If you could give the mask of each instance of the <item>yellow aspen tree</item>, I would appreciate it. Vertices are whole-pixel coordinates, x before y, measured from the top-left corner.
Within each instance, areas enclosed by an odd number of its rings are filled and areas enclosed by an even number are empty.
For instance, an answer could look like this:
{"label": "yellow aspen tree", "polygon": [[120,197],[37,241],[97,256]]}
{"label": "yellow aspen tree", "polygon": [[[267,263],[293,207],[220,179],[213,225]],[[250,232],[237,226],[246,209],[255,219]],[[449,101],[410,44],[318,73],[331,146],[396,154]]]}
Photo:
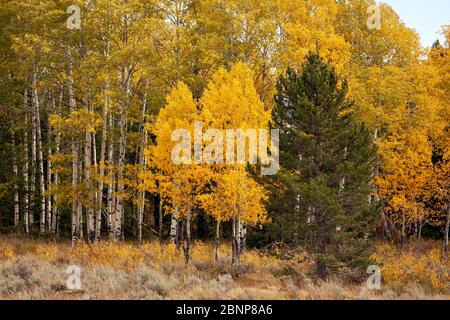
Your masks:
{"label": "yellow aspen tree", "polygon": [[[159,193],[166,203],[166,213],[172,213],[171,236],[172,242],[176,242],[181,234],[182,239],[186,265],[189,261],[190,255],[190,225],[196,203],[196,195],[200,193],[204,185],[208,182],[209,168],[201,165],[194,164],[192,154],[192,139],[194,135],[194,123],[201,118],[191,92],[185,84],[180,82],[171,92],[168,96],[166,106],[161,110],[154,126],[151,130],[156,137],[156,145],[147,148],[146,153],[149,170],[142,174],[146,187],[151,191]],[[183,230],[179,236],[178,231],[180,222]]]}
{"label": "yellow aspen tree", "polygon": [[[251,159],[254,153],[250,152],[251,148],[255,147],[259,144],[249,133],[253,130],[268,129],[271,118],[270,110],[266,110],[254,85],[254,75],[248,66],[242,63],[237,63],[229,72],[224,69],[219,69],[210,82],[200,102],[202,109],[202,116],[206,127],[218,131],[222,137],[226,137],[226,151],[222,150],[222,158],[225,153],[225,156],[219,164],[212,165],[216,176],[224,175],[228,177],[224,186],[232,187],[233,183],[239,184],[238,177],[242,178],[243,185],[247,179],[255,188],[258,184],[245,174],[246,167],[249,163],[254,164]],[[218,223],[232,219],[233,230],[232,255],[233,264],[238,264],[240,255],[245,241],[245,225],[260,222],[257,215],[248,215],[251,213],[239,209],[242,204],[240,197],[234,197],[231,192],[229,202],[234,204],[233,215],[219,218]],[[242,135],[241,140],[236,143],[233,130],[241,130]],[[239,145],[244,147],[245,159],[238,159]],[[206,209],[207,213],[217,217],[217,212]],[[240,172],[240,176],[233,175],[227,176],[231,172]],[[257,196],[255,200],[259,203],[264,199]]]}
{"label": "yellow aspen tree", "polygon": [[[215,218],[218,223],[232,221],[232,261],[233,265],[239,264],[239,260],[241,251],[239,230],[240,224],[264,224],[268,221],[265,203],[268,199],[267,192],[264,187],[260,185],[241,168],[236,168],[223,173],[217,174],[214,180],[215,184],[210,193],[200,195],[199,198],[202,208],[210,215]],[[219,241],[216,241],[216,254],[218,254]]]}

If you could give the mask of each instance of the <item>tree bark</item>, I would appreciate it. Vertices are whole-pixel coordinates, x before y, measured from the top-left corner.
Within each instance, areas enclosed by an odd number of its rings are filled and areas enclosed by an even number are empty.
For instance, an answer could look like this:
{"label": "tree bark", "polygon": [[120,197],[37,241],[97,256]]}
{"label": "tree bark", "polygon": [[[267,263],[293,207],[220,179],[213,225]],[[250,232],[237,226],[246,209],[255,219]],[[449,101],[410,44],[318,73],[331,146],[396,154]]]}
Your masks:
{"label": "tree bark", "polygon": [[[140,130],[142,137],[142,142],[140,146],[139,162],[140,172],[144,172],[146,167],[145,150],[147,143],[147,139],[148,135],[145,129],[146,119],[147,99],[147,95],[145,92],[144,97],[144,101],[142,109],[141,122]],[[138,216],[137,222],[138,236],[138,241],[142,244],[142,226],[145,207],[145,189],[142,189],[139,193]]]}
{"label": "tree bark", "polygon": [[[79,166],[78,147],[75,140],[76,136],[75,130],[72,135],[71,149],[72,153],[72,197],[73,195],[72,204],[72,228],[71,232],[72,240],[72,247],[76,246],[81,236],[79,211],[80,207],[78,189],[79,172],[78,171]],[[69,106],[71,115],[76,109],[76,104],[73,87],[72,67],[73,66],[69,65],[69,79],[68,83],[69,101]],[[69,58],[70,56],[70,48],[69,50]]]}
{"label": "tree bark", "polygon": [[32,91],[28,94],[30,94],[29,104],[31,111],[31,120],[32,124],[31,133],[31,166],[30,189],[30,204],[31,208],[30,212],[29,221],[31,229],[33,229],[34,225],[34,216],[36,209],[36,179],[37,157],[37,147],[36,130],[37,132],[36,123],[36,110],[34,107],[33,97],[34,95]]}
{"label": "tree bark", "polygon": [[173,244],[177,244],[178,236],[178,209],[174,207],[174,211],[172,213],[171,223],[170,236],[170,240]]}
{"label": "tree bark", "polygon": [[92,134],[86,127],[85,132],[85,146],[84,151],[85,177],[86,189],[88,193],[88,198],[87,217],[87,239],[89,244],[94,243],[95,239],[95,218],[93,204],[94,204],[93,189],[91,175],[91,169],[92,163],[91,159],[92,153]]}
{"label": "tree bark", "polygon": [[189,208],[188,212],[185,218],[185,224],[184,222],[185,228],[185,234],[183,238],[183,246],[185,261],[185,263],[186,267],[189,263],[190,257],[190,252],[191,232],[191,209]]}
{"label": "tree bark", "polygon": [[163,200],[161,196],[159,198],[159,239],[161,246],[163,243]]}
{"label": "tree bark", "polygon": [[[24,194],[23,217],[23,225],[25,233],[28,234],[29,232],[29,217],[30,213],[29,206],[29,196],[30,198],[29,189],[29,166],[28,131],[27,133],[28,127],[28,117],[29,116],[25,115],[25,127],[23,139],[23,147],[24,155],[23,172]],[[25,90],[24,97],[26,107],[27,105],[27,93]]]}
{"label": "tree bark", "polygon": [[[124,213],[124,198],[125,194],[124,178],[125,168],[126,146],[126,133],[127,129],[126,116],[126,101],[122,101],[120,109],[119,130],[119,151],[117,179],[117,196],[115,218],[115,228],[114,237],[116,242],[120,241],[122,237],[122,224]],[[122,84],[124,88],[125,99],[128,100],[129,88],[129,73],[128,67],[124,67],[122,71]]]}
{"label": "tree bark", "polygon": [[220,240],[220,221],[217,221],[216,226],[216,230],[215,253],[215,261],[218,262],[219,262],[219,258]]}
{"label": "tree bark", "polygon": [[[59,221],[58,198],[59,175],[57,170],[55,170],[54,175],[54,187],[57,189],[53,196],[52,217],[52,224],[51,228],[53,233],[57,235],[59,234]],[[55,154],[58,156],[60,152],[61,132],[56,127],[55,132]],[[63,95],[63,91],[64,87],[61,85],[58,107],[58,114],[61,118],[62,113]]]}
{"label": "tree bark", "polygon": [[[52,212],[53,214],[52,207],[52,165],[51,161],[52,153],[51,140],[52,142],[52,131],[48,120],[47,141],[47,190],[46,199],[47,203],[46,208],[46,223],[48,233],[53,233],[52,224]],[[55,106],[54,98],[52,93],[53,106]]]}
{"label": "tree bark", "polygon": [[239,265],[240,261],[240,254],[241,250],[240,247],[240,243],[239,230],[240,220],[238,215],[234,215],[233,217],[232,226],[232,265],[235,266]]}
{"label": "tree bark", "polygon": [[109,118],[110,137],[109,141],[108,150],[108,167],[109,173],[108,171],[109,178],[107,202],[108,214],[108,231],[110,240],[113,240],[114,236],[114,225],[115,203],[115,179],[114,162],[115,164],[114,157],[114,121],[112,113],[110,113]]}
{"label": "tree bark", "polygon": [[45,198],[45,188],[44,171],[43,154],[42,139],[41,128],[40,113],[39,98],[37,90],[37,83],[36,74],[33,74],[32,90],[33,96],[33,107],[35,108],[36,134],[37,145],[39,165],[39,186],[40,208],[40,224],[39,231],[41,235],[45,233],[46,229],[45,221],[46,217]]}
{"label": "tree bark", "polygon": [[108,120],[109,104],[109,83],[106,86],[106,92],[103,111],[102,139],[101,143],[100,152],[99,174],[99,178],[97,194],[97,203],[96,224],[95,237],[97,241],[100,240],[101,230],[102,209],[103,205],[103,193],[104,185],[105,163],[106,150],[107,136]]}
{"label": "tree bark", "polygon": [[20,218],[19,194],[19,188],[18,183],[19,179],[18,164],[18,159],[17,154],[16,143],[14,133],[12,133],[13,158],[13,164],[14,182],[13,186],[14,194],[14,225],[16,228],[19,226]]}

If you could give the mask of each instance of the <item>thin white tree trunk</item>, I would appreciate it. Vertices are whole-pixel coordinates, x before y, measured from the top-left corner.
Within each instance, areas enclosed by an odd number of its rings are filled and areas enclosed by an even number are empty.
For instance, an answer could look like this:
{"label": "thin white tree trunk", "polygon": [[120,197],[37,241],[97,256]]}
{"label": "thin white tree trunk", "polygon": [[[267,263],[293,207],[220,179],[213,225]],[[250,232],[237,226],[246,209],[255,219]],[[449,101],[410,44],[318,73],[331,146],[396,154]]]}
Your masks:
{"label": "thin white tree trunk", "polygon": [[170,236],[170,241],[174,244],[176,244],[178,239],[178,209],[174,207],[174,211],[172,213],[171,223]]}
{"label": "thin white tree trunk", "polygon": [[185,265],[189,264],[190,256],[190,252],[191,232],[191,208],[188,208],[188,212],[185,218],[185,235],[183,240],[183,245],[185,260]]}
{"label": "thin white tree trunk", "polygon": [[[145,150],[147,143],[147,138],[148,136],[145,127],[146,120],[145,118],[147,106],[147,94],[145,93],[144,97],[144,101],[142,111],[141,125],[142,143],[140,147],[140,151],[139,162],[140,171],[144,172],[146,165],[145,154]],[[145,207],[145,189],[141,190],[143,191],[139,191],[138,217],[137,221],[138,237],[138,241],[142,243],[142,229],[143,219]]]}
{"label": "thin white tree trunk", "polygon": [[[56,190],[53,195],[52,218],[52,233],[58,234],[59,226],[59,221],[58,198],[59,176],[57,169],[54,173],[54,186]],[[59,129],[55,129],[55,154],[58,156],[60,153],[61,134]],[[58,114],[61,118],[63,99],[63,91],[64,87],[61,85],[58,107]]]}
{"label": "thin white tree trunk", "polygon": [[107,82],[105,92],[106,90],[103,112],[102,137],[100,151],[99,174],[99,178],[97,194],[97,201],[96,224],[95,237],[97,241],[100,240],[101,230],[102,213],[103,203],[104,178],[105,170],[105,161],[106,151],[107,135],[108,123],[109,101],[109,85]]}
{"label": "thin white tree trunk", "polygon": [[[47,230],[51,233],[53,233],[52,224],[52,212],[53,214],[52,207],[52,165],[51,161],[52,155],[52,149],[51,145],[52,137],[52,133],[50,125],[48,127],[47,138],[47,146],[48,144],[47,151],[47,194],[46,219]],[[53,106],[55,106],[54,98],[52,93]]]}
{"label": "thin white tree trunk", "polygon": [[115,229],[114,236],[116,243],[122,239],[122,223],[124,220],[124,203],[125,189],[124,180],[125,168],[126,146],[126,133],[127,129],[126,116],[126,109],[128,100],[129,88],[129,72],[128,67],[124,67],[122,71],[122,84],[124,88],[125,100],[121,104],[120,110],[119,129],[119,151],[117,179],[117,196],[115,216]]}
{"label": "thin white tree trunk", "polygon": [[241,255],[245,250],[246,248],[246,244],[247,226],[243,223],[241,222],[240,221],[238,226],[239,228],[239,251]]}
{"label": "thin white tree trunk", "polygon": [[220,221],[217,221],[216,225],[216,229],[215,250],[215,261],[218,262],[220,257],[219,258],[220,240]]}
{"label": "thin white tree trunk", "polygon": [[35,108],[36,134],[38,154],[39,166],[39,179],[40,213],[40,224],[39,231],[41,235],[45,233],[46,229],[45,220],[46,216],[45,207],[45,185],[43,155],[42,139],[41,128],[40,113],[39,98],[37,88],[37,81],[35,73],[33,76],[33,82],[32,84],[34,108]]}
{"label": "thin white tree trunk", "polygon": [[19,195],[19,188],[18,184],[19,178],[18,165],[17,161],[18,161],[15,138],[13,132],[12,137],[13,153],[14,157],[13,162],[14,184],[13,186],[14,194],[14,226],[17,227],[19,226],[20,218]]}
{"label": "thin white tree trunk", "polygon": [[239,253],[238,224],[239,224],[237,214],[233,215],[232,226],[232,265],[235,266],[239,264]]}
{"label": "thin white tree trunk", "polygon": [[36,124],[36,109],[34,108],[33,97],[34,94],[31,91],[29,105],[31,109],[31,120],[32,124],[31,133],[31,166],[30,189],[30,203],[31,209],[30,208],[29,222],[32,230],[34,226],[34,216],[36,209],[36,179],[37,157],[37,152],[36,129],[37,131]]}
{"label": "thin white tree trunk", "polygon": [[95,240],[95,218],[93,204],[94,206],[94,201],[91,174],[91,168],[92,164],[91,160],[92,152],[92,135],[86,127],[85,132],[85,146],[84,150],[85,178],[86,189],[88,194],[88,205],[86,209],[87,213],[87,239],[89,244],[92,244]]}
{"label": "thin white tree trunk", "polygon": [[[28,178],[29,172],[29,159],[28,150],[29,152],[28,145],[28,132],[27,134],[28,126],[28,118],[29,117],[25,116],[25,127],[23,141],[23,149],[24,155],[23,172],[24,194],[23,217],[23,221],[25,233],[29,234],[29,216],[30,212],[29,207],[29,176]],[[25,105],[27,105],[27,96],[26,98],[27,93],[25,91]]]}
{"label": "thin white tree trunk", "polygon": [[108,231],[111,241],[114,237],[114,225],[115,203],[115,186],[114,153],[114,121],[112,113],[110,113],[109,117],[110,137],[108,149],[108,171],[109,169],[108,176],[109,174],[108,193],[107,199],[108,217]]}
{"label": "thin white tree trunk", "polygon": [[125,110],[122,109],[120,112],[119,127],[120,132],[119,143],[119,151],[117,179],[117,193],[116,198],[115,225],[115,231],[114,233],[115,241],[120,241],[122,234],[122,220],[124,204],[124,181],[125,159],[125,151],[126,145],[125,137],[126,131],[125,114]]}
{"label": "thin white tree trunk", "polygon": [[[76,246],[80,238],[79,209],[80,205],[79,201],[78,188],[78,182],[79,176],[78,167],[79,169],[78,161],[79,163],[78,148],[76,142],[76,136],[73,132],[72,139],[71,147],[72,155],[72,194],[73,198],[72,203],[72,247]],[[70,113],[74,112],[76,108],[76,104],[73,87],[72,67],[70,64],[69,69],[69,79],[68,83],[69,101]],[[70,48],[68,56],[70,57]]]}

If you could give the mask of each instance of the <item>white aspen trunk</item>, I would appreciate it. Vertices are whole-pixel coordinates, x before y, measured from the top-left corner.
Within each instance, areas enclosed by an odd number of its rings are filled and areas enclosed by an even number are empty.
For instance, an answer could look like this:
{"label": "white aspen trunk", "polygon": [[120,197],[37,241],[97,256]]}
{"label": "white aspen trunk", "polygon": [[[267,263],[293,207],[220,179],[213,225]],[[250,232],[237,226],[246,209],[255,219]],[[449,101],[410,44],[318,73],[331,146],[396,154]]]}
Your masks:
{"label": "white aspen trunk", "polygon": [[239,226],[239,219],[237,215],[233,215],[232,228],[232,265],[235,266],[239,264],[239,250],[240,252],[239,245],[239,234],[238,230]]}
{"label": "white aspen trunk", "polygon": [[[140,128],[142,136],[142,143],[140,147],[139,163],[140,171],[144,172],[146,167],[145,152],[145,148],[147,144],[147,138],[148,136],[145,127],[146,120],[145,118],[147,106],[147,94],[145,93],[144,97],[144,101],[142,111],[141,128]],[[142,229],[143,219],[145,207],[145,190],[141,190],[143,191],[139,191],[139,196],[138,215],[137,220],[138,240],[141,244],[142,240]]]}
{"label": "white aspen trunk", "polygon": [[[100,153],[100,157],[98,175],[99,173],[97,189],[97,207],[96,216],[95,237],[96,241],[100,241],[101,235],[102,216],[103,208],[103,198],[104,188],[105,170],[106,150],[108,138],[108,127],[112,129],[112,122],[112,117],[110,124],[109,121],[108,115],[110,111],[110,87],[108,79],[105,85],[105,95],[103,107],[102,124],[102,131]],[[107,199],[107,218],[108,232],[111,233],[111,217],[112,211],[111,204],[112,188],[110,183],[108,188]],[[104,52],[105,59],[109,62],[110,41],[106,40],[106,48]],[[113,149],[111,143],[111,156],[109,160],[112,160]],[[110,25],[108,25],[108,36],[110,33]],[[105,40],[104,36],[102,31],[102,40]],[[112,130],[109,134],[113,135]],[[95,160],[96,164],[97,160]]]}
{"label": "white aspen trunk", "polygon": [[190,256],[190,252],[191,232],[191,208],[188,208],[188,212],[185,218],[185,235],[183,241],[183,245],[185,260],[185,265],[189,264]]}
{"label": "white aspen trunk", "polygon": [[127,129],[126,116],[126,108],[128,99],[129,91],[129,71],[128,67],[124,67],[122,71],[122,84],[124,88],[125,100],[121,102],[119,125],[119,156],[118,161],[117,186],[117,196],[115,216],[115,230],[114,235],[116,243],[122,239],[122,223],[124,220],[124,193],[125,189],[124,182],[125,165],[126,149],[126,133]]}
{"label": "white aspen trunk", "polygon": [[39,98],[37,90],[37,81],[35,73],[33,76],[32,91],[33,89],[33,98],[36,117],[35,116],[36,126],[36,134],[38,154],[39,166],[39,177],[40,215],[40,224],[39,231],[41,235],[45,233],[46,229],[45,221],[46,217],[46,213],[45,204],[46,201],[45,196],[45,185],[43,155],[42,139],[41,128],[40,113]]}
{"label": "white aspen trunk", "polygon": [[126,143],[125,138],[126,130],[125,115],[125,111],[123,107],[120,112],[119,127],[120,132],[119,143],[119,151],[117,179],[117,194],[116,199],[115,222],[115,231],[114,233],[115,241],[120,241],[122,234],[122,221],[124,201],[124,181],[125,159],[125,153]]}
{"label": "white aspen trunk", "polygon": [[[98,188],[99,181],[97,181],[97,185],[94,194],[94,199],[93,206],[95,206],[94,210],[95,218],[94,216],[95,222],[94,220],[95,228],[94,237],[94,241],[100,241],[101,229],[102,207],[102,201],[103,193],[100,194]],[[94,167],[94,171],[97,175],[97,179],[103,180],[103,177],[100,178],[98,175],[99,173],[99,168],[97,156],[97,140],[95,131],[92,135],[92,146],[93,154],[92,152],[93,160],[92,160]],[[102,190],[103,192],[103,187]]]}
{"label": "white aspen trunk", "polygon": [[76,246],[80,237],[79,223],[78,188],[78,150],[77,146],[74,141],[74,136],[72,139],[72,155],[73,159],[72,168],[72,190],[73,194],[72,209],[72,247]]}
{"label": "white aspen trunk", "polygon": [[170,236],[170,241],[174,244],[176,244],[178,239],[178,209],[174,207],[174,211],[172,213],[171,223]]}
{"label": "white aspen trunk", "polygon": [[[47,194],[46,219],[47,230],[51,233],[53,233],[52,224],[52,190],[51,192],[52,186],[52,166],[51,159],[52,155],[51,140],[52,132],[49,124],[48,128],[47,137],[48,135],[47,142],[48,147],[47,150]],[[55,106],[54,99],[52,93],[53,106]]]}
{"label": "white aspen trunk", "polygon": [[92,162],[91,164],[92,146],[92,136],[91,132],[87,129],[85,131],[85,146],[84,151],[85,177],[86,189],[88,193],[88,205],[86,209],[87,217],[87,239],[89,244],[92,244],[95,240],[95,218],[93,205],[94,201],[91,174],[91,170]]}
{"label": "white aspen trunk", "polygon": [[114,121],[112,113],[110,113],[109,117],[110,137],[108,149],[109,182],[108,187],[107,205],[108,211],[108,231],[111,241],[114,237],[114,224],[115,202],[115,196],[114,198],[115,190],[115,183],[114,160],[114,133],[113,135],[114,129]]}
{"label": "white aspen trunk", "polygon": [[107,137],[108,121],[109,99],[109,85],[107,82],[106,86],[106,90],[103,112],[102,137],[100,151],[99,178],[97,193],[97,201],[96,224],[95,237],[97,241],[100,240],[101,230],[102,213],[103,203],[104,178],[105,170],[105,163],[106,149]]}
{"label": "white aspen trunk", "polygon": [[217,262],[219,261],[219,257],[220,241],[220,221],[217,221],[216,226],[216,231],[215,248],[215,261]]}
{"label": "white aspen trunk", "polygon": [[[29,208],[29,176],[28,178],[29,171],[28,138],[28,132],[27,134],[28,126],[28,118],[25,114],[25,127],[23,141],[24,160],[23,169],[24,194],[23,217],[23,221],[25,233],[28,234],[29,232],[29,213],[30,215]],[[25,106],[27,106],[27,91],[24,95],[25,97]]]}
{"label": "white aspen trunk", "polygon": [[17,162],[18,160],[16,146],[15,138],[13,132],[12,136],[13,156],[14,154],[13,161],[14,185],[13,184],[14,193],[14,226],[17,227],[19,226],[20,218],[19,195],[19,189],[18,185],[19,177],[18,166]]}
{"label": "white aspen trunk", "polygon": [[239,253],[241,254],[245,251],[246,247],[246,243],[247,227],[244,223],[240,222],[239,223]]}
{"label": "white aspen trunk", "polygon": [[[79,160],[78,153],[78,148],[75,140],[76,136],[73,133],[72,138],[71,148],[72,152],[72,189],[73,198],[72,203],[72,228],[71,232],[72,238],[72,247],[76,246],[80,238],[79,209],[80,207],[78,191],[78,181],[79,177],[78,168],[79,168],[78,164]],[[69,69],[69,78],[68,85],[69,99],[70,113],[74,112],[76,108],[76,104],[75,99],[73,88],[72,67],[70,64]],[[68,55],[70,58],[70,48]]]}
{"label": "white aspen trunk", "polygon": [[[53,196],[52,217],[52,224],[51,229],[53,234],[59,234],[58,230],[59,222],[58,198],[58,194],[56,190]],[[58,155],[60,154],[60,149],[61,133],[57,128],[55,131],[55,154]],[[63,86],[61,86],[58,107],[58,115],[61,116],[63,99]],[[54,187],[58,190],[59,182],[59,175],[56,170],[54,173]]]}
{"label": "white aspen trunk", "polygon": [[[77,211],[78,223],[77,221],[79,231],[79,235],[80,239],[84,239],[84,229],[83,210],[83,206],[81,200],[81,196],[79,192],[78,195],[78,202]],[[79,152],[78,159],[78,185],[81,185],[83,181],[82,182],[83,162],[83,157],[84,151],[81,145],[79,145],[78,148],[78,154]]]}
{"label": "white aspen trunk", "polygon": [[31,137],[31,166],[30,189],[30,204],[31,208],[30,210],[29,221],[31,229],[33,229],[34,223],[34,215],[36,210],[35,205],[36,207],[36,179],[37,157],[37,152],[36,129],[37,131],[36,124],[36,109],[34,108],[33,97],[34,94],[31,91],[29,104],[31,109],[31,120],[32,124]]}

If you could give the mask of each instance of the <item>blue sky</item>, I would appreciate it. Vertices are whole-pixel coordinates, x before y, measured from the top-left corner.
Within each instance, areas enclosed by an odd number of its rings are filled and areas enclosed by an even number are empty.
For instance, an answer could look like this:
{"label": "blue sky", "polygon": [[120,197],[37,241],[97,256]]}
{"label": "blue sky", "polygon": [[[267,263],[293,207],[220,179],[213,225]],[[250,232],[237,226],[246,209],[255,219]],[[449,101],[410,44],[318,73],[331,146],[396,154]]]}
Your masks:
{"label": "blue sky", "polygon": [[383,2],[389,4],[396,11],[407,26],[415,29],[421,35],[421,41],[423,46],[431,46],[435,40],[442,37],[437,33],[441,30],[441,25],[450,24],[450,0],[382,0],[378,2]]}

